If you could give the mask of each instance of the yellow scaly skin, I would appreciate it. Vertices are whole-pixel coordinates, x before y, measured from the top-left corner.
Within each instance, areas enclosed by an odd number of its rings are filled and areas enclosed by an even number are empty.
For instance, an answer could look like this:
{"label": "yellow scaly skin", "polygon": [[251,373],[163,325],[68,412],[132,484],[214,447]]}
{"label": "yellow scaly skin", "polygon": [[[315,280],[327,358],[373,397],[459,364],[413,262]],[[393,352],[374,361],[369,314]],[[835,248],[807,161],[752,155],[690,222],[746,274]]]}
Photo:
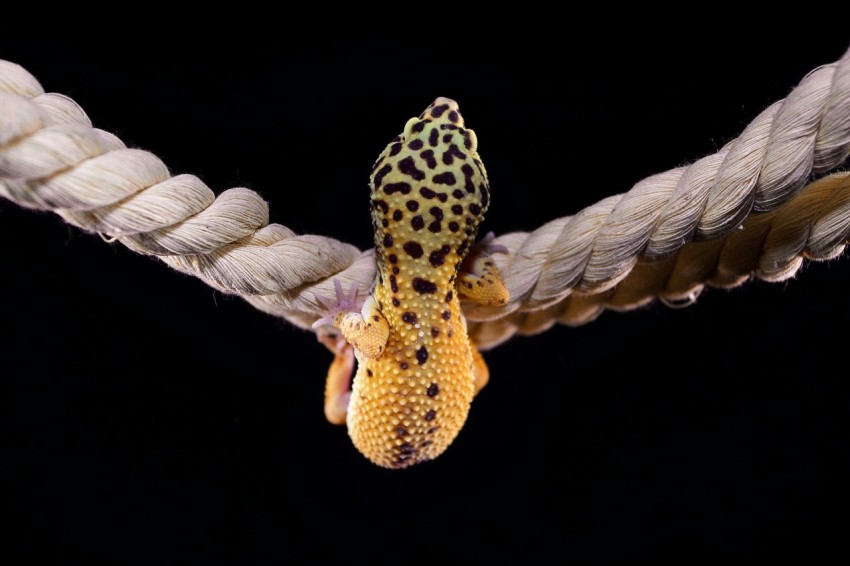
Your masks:
{"label": "yellow scaly skin", "polygon": [[341,423],[344,414],[354,445],[373,463],[387,468],[403,468],[435,458],[449,446],[465,423],[473,396],[487,382],[488,370],[468,338],[458,296],[495,307],[507,303],[508,294],[491,259],[479,250],[463,266],[489,204],[489,188],[486,171],[477,153],[477,140],[473,131],[465,128],[455,101],[439,97],[420,117],[408,120],[403,133],[392,141],[376,161],[371,177],[372,218],[375,231],[377,277],[370,296],[360,312],[351,312],[354,294],[347,300],[338,287],[337,294],[349,311],[340,310],[327,319],[354,347],[358,368],[348,400],[347,386],[352,366],[344,344],[337,348],[338,357],[327,378],[326,413],[330,421]]}

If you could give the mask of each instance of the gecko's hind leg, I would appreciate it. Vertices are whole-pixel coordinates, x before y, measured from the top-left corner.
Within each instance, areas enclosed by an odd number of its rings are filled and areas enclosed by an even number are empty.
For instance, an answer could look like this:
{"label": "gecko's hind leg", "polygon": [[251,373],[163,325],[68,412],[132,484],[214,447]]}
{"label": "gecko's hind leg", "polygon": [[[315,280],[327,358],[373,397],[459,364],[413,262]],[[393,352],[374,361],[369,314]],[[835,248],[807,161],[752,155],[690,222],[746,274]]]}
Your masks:
{"label": "gecko's hind leg", "polygon": [[320,333],[318,339],[335,354],[327,374],[325,389],[324,410],[327,419],[331,424],[342,425],[346,423],[346,418],[351,392],[350,387],[355,364],[354,348],[341,336],[329,333]]}
{"label": "gecko's hind leg", "polygon": [[482,388],[489,382],[489,370],[481,354],[473,343],[471,347],[473,362],[473,373],[474,395],[477,395]]}

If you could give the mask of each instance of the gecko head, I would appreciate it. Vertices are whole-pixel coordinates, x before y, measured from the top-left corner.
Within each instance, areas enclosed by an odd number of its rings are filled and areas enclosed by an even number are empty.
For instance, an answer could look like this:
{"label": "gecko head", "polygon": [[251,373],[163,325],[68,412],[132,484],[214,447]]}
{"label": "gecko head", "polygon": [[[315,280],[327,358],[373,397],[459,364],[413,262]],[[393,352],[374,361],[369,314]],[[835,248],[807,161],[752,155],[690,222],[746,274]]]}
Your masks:
{"label": "gecko head", "polygon": [[[406,123],[402,133],[394,138],[375,162],[372,171],[371,186],[375,192],[383,186],[390,185],[389,191],[385,188],[383,192],[390,194],[397,190],[407,195],[413,184],[424,184],[430,186],[428,190],[437,189],[431,185],[444,185],[453,190],[459,179],[465,179],[461,184],[467,185],[466,177],[474,176],[482,178],[468,181],[486,184],[486,173],[478,155],[478,141],[474,131],[466,127],[457,102],[445,97],[438,97],[417,117],[410,118]],[[487,205],[485,195],[483,205]]]}
{"label": "gecko head", "polygon": [[443,145],[455,142],[461,147],[465,147],[475,154],[477,148],[477,140],[474,132],[464,128],[464,119],[460,113],[458,103],[450,98],[438,97],[418,117],[408,120],[400,137],[400,141],[408,143],[418,139],[426,149],[430,147],[435,148],[439,145]]}
{"label": "gecko head", "polygon": [[[474,241],[478,225],[487,209],[490,195],[486,172],[477,150],[477,138],[473,131],[465,127],[456,102],[447,98],[438,98],[419,116],[408,120],[401,135],[393,139],[376,161],[371,174],[372,217],[379,261],[403,258],[398,249],[406,244],[429,249],[427,256],[417,252],[408,255],[414,260],[424,256],[428,262],[432,253],[441,249],[456,250],[458,255],[464,255]],[[434,261],[438,263],[441,258],[435,256]]]}

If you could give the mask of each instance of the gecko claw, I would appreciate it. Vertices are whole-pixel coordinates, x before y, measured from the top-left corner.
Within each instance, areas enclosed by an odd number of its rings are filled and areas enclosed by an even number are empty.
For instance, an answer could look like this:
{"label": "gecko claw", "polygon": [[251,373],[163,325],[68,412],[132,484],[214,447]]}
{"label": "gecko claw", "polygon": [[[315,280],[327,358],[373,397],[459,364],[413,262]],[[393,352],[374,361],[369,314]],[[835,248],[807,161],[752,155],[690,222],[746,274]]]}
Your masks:
{"label": "gecko claw", "polygon": [[506,246],[499,244],[491,244],[490,242],[495,239],[495,235],[493,231],[490,231],[483,237],[481,241],[476,244],[476,246],[488,253],[501,253],[508,254],[509,250]]}
{"label": "gecko claw", "polygon": [[332,325],[336,314],[340,312],[349,312],[358,310],[357,307],[356,296],[358,287],[357,283],[352,283],[349,296],[347,296],[343,290],[341,281],[338,279],[334,279],[334,283],[336,298],[332,299],[318,293],[314,293],[314,299],[328,310],[329,314],[321,318],[312,324],[313,329],[323,326]]}

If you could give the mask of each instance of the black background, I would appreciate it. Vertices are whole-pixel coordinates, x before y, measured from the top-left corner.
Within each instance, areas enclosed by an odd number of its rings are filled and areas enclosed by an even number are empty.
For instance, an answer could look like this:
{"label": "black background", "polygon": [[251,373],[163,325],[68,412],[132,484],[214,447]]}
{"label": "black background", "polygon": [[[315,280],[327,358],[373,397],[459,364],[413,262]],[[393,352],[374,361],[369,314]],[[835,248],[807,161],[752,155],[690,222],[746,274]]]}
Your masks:
{"label": "black background", "polygon": [[[488,556],[535,557],[547,551],[568,562],[639,561],[664,557],[767,557],[842,551],[846,530],[850,391],[846,369],[849,260],[807,265],[795,279],[779,284],[752,282],[731,291],[709,289],[691,309],[671,310],[658,304],[629,314],[607,313],[591,324],[513,340],[486,354],[492,382],[475,401],[468,424],[450,449],[436,461],[401,472],[375,468],[352,448],[344,428],[327,424],[322,413],[323,380],[331,356],[310,335],[157,262],[73,229],[51,214],[30,212],[0,200],[0,464],[1,552],[60,562],[160,562],[251,563],[330,559],[449,562]],[[246,185],[270,201],[272,219],[301,233],[330,235],[362,247],[371,246],[367,179],[372,162],[388,141],[437,95],[458,99],[468,125],[476,130],[494,193],[485,228],[499,233],[530,229],[627,189],[644,177],[712,153],[817,66],[839,59],[850,44],[845,33],[806,32],[742,40],[734,29],[705,35],[596,36],[592,43],[557,28],[499,33],[498,40],[424,33],[416,38],[368,33],[273,40],[249,31],[237,36],[166,34],[140,41],[115,31],[85,39],[0,39],[0,57],[22,64],[50,91],[65,93],[81,104],[96,125],[160,156],[175,173],[194,172],[216,191]]]}

